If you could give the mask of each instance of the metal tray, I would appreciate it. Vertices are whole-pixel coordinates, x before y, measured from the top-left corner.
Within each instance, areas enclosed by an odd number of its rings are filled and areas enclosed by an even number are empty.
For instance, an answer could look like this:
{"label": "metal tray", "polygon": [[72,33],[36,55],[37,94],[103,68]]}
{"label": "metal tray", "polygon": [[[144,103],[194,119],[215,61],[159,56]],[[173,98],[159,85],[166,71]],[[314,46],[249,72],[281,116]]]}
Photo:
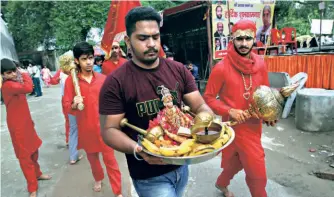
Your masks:
{"label": "metal tray", "polygon": [[[157,157],[162,158],[163,160],[166,164],[179,165],[189,165],[201,163],[209,160],[213,158],[218,155],[221,151],[232,143],[235,137],[235,133],[233,129],[230,127],[227,128],[231,130],[232,135],[228,142],[223,146],[219,149],[216,150],[212,152],[201,155],[196,156],[180,157],[167,157],[159,155],[154,154],[150,152],[143,147],[143,151],[148,154]],[[141,144],[140,141],[139,144]]]}

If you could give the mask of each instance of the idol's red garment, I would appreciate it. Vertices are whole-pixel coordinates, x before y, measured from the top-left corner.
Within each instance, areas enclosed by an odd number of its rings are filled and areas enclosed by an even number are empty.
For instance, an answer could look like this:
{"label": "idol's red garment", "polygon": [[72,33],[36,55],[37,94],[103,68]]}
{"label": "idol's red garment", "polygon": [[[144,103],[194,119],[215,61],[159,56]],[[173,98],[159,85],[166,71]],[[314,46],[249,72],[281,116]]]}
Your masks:
{"label": "idol's red garment", "polygon": [[[245,91],[244,83],[242,77],[241,72],[244,74],[247,88],[250,86],[250,74],[252,78],[252,85],[251,92],[253,92],[258,85],[265,85],[269,86],[268,73],[264,62],[262,58],[252,52],[250,59],[240,56],[235,50],[232,43],[228,50],[228,54],[226,58],[218,63],[213,69],[209,78],[204,96],[205,101],[215,113],[222,116],[223,121],[229,120],[229,116],[228,112],[230,108],[245,110],[249,108],[250,100],[246,100],[243,95]],[[221,187],[227,187],[235,174],[244,168],[246,175],[246,181],[253,197],[267,197],[265,187],[267,182],[263,148],[261,144],[262,121],[254,118],[252,118],[243,123],[233,127],[236,137],[233,143],[228,147],[222,151],[223,157],[222,164],[223,171],[217,181],[217,185]],[[219,93],[220,100],[215,99]]]}
{"label": "idol's red garment", "polygon": [[109,75],[111,73],[126,62],[127,62],[127,60],[121,57],[119,57],[119,59],[117,63],[115,63],[110,59],[103,62],[102,67],[102,74],[107,75]]}
{"label": "idol's red garment", "polygon": [[72,100],[75,96],[75,92],[71,76],[69,76],[65,83],[65,89],[63,101],[64,106],[68,113],[76,115],[76,117],[78,128],[78,149],[84,149],[86,153],[91,166],[93,175],[96,181],[99,181],[103,179],[103,171],[98,156],[101,151],[107,171],[107,172],[114,194],[118,195],[121,194],[121,176],[117,162],[114,156],[114,150],[109,147],[104,143],[100,134],[100,128],[99,113],[98,109],[99,105],[99,96],[100,90],[105,80],[106,76],[96,72],[93,72],[93,77],[90,83],[83,79],[79,73],[78,78],[79,84],[84,103],[84,111],[74,110],[71,109]]}
{"label": "idol's red garment", "polygon": [[38,157],[38,148],[41,146],[42,142],[38,136],[34,128],[34,123],[32,119],[26,97],[26,94],[33,92],[33,85],[32,81],[30,77],[27,73],[22,73],[23,84],[19,82],[8,80],[3,83],[2,89],[2,93],[7,112],[7,125],[9,130],[13,145],[16,156],[19,160],[21,168],[27,181],[28,187],[28,191],[31,192],[36,191],[38,187],[37,179],[41,174],[39,166],[37,161]]}

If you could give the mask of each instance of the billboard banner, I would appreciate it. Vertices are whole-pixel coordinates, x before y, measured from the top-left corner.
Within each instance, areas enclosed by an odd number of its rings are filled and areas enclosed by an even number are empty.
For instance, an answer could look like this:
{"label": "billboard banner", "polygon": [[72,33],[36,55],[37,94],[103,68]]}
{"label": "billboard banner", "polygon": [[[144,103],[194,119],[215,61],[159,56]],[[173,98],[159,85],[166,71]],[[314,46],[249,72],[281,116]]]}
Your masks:
{"label": "billboard banner", "polygon": [[247,19],[252,21],[256,24],[257,28],[256,37],[256,41],[260,41],[264,44],[266,44],[271,31],[274,12],[275,0],[213,0],[212,3],[212,35],[213,49],[214,59],[222,59],[226,55],[227,49],[229,42],[232,38],[230,34],[231,29],[234,24],[238,21],[242,19]]}

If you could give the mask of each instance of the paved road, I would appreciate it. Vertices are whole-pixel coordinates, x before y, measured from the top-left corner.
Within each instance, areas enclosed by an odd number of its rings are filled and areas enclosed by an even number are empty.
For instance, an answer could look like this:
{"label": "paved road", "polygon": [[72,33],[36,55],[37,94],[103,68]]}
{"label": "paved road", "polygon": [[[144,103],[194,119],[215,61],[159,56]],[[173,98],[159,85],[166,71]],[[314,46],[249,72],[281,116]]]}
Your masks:
{"label": "paved road", "polygon": [[[29,97],[29,104],[33,119],[35,121],[36,129],[43,142],[40,152],[40,157],[39,161],[43,172],[50,173],[54,178],[50,181],[39,182],[39,197],[108,197],[113,196],[106,175],[103,191],[95,194],[92,190],[93,179],[87,159],[85,158],[76,165],[72,166],[68,164],[68,152],[65,146],[64,123],[64,119],[61,111],[60,96],[60,88],[56,86],[48,89],[44,89],[44,96],[39,98]],[[1,197],[16,197],[27,196],[25,180],[21,171],[13,150],[6,124],[6,115],[5,108],[2,104],[1,109]],[[200,197],[207,196],[209,197],[222,196],[214,187],[214,183],[216,178],[221,171],[220,166],[220,157],[217,157],[205,163],[190,166],[190,174],[189,183],[184,197]],[[129,177],[125,160],[123,154],[118,153],[116,154],[122,173],[123,191],[125,196],[137,196],[134,190]],[[245,181],[244,173],[240,172],[231,183],[231,190],[239,197],[243,197],[250,196]],[[290,195],[294,192],[269,179],[267,187],[268,196],[275,197],[291,197],[297,195]]]}

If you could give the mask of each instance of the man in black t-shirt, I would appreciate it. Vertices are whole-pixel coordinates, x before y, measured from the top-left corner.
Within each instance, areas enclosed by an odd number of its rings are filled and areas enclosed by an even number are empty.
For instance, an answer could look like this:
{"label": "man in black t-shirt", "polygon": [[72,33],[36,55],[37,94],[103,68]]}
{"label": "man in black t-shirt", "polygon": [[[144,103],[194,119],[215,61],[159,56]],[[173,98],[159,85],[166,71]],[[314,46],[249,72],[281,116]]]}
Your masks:
{"label": "man in black t-shirt", "polygon": [[101,90],[100,95],[99,107],[101,124],[101,133],[106,144],[115,149],[126,154],[129,170],[137,193],[142,197],[181,197],[183,193],[188,180],[188,166],[182,166],[168,165],[164,164],[160,158],[150,156],[142,151],[142,147],[138,146],[137,141],[137,132],[129,128],[120,128],[120,122],[122,118],[127,118],[130,123],[144,129],[148,129],[149,121],[154,119],[159,111],[163,106],[161,101],[162,95],[161,88],[168,88],[173,98],[173,103],[180,108],[182,100],[189,106],[195,114],[204,111],[214,112],[206,105],[198,90],[190,72],[180,63],[163,58],[158,58],[159,50],[161,46],[159,25],[161,20],[160,16],[153,8],[145,7],[138,7],[131,10],[126,17],[126,28],[127,34],[125,40],[133,55],[132,59],[124,64],[108,76]]}

